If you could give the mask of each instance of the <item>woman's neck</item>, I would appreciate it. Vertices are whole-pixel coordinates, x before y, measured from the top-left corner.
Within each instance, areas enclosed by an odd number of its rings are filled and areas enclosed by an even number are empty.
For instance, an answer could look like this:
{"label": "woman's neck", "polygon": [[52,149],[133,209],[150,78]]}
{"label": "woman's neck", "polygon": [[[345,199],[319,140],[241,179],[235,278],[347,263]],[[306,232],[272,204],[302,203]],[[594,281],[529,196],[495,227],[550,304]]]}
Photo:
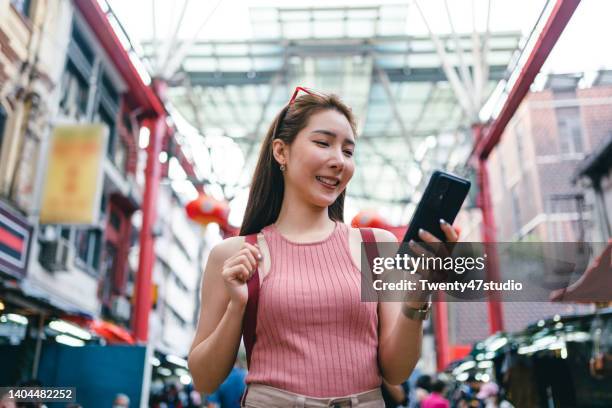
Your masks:
{"label": "woman's neck", "polygon": [[317,238],[328,235],[330,231],[334,228],[334,223],[329,217],[328,212],[328,208],[323,208],[310,205],[299,199],[291,199],[286,195],[283,200],[282,206],[275,224],[278,230],[285,235],[297,238]]}

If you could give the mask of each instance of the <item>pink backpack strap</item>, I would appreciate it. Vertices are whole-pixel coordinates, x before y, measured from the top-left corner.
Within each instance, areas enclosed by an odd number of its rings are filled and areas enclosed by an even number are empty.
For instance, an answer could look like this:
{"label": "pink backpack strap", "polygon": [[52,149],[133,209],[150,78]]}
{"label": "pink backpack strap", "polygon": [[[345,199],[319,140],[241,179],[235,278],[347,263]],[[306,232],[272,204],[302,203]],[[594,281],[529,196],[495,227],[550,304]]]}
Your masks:
{"label": "pink backpack strap", "polygon": [[[366,245],[365,247],[366,255],[371,269],[372,271],[373,262],[375,258],[379,256],[379,252],[376,245]],[[376,243],[375,235],[371,228],[359,228],[362,238],[363,243]]]}
{"label": "pink backpack strap", "polygon": [[[373,264],[375,258],[379,257],[379,253],[377,245],[365,245],[364,247],[372,275],[372,281],[378,279],[377,275],[372,271],[374,271]],[[359,228],[362,238],[362,243],[377,243],[373,230],[370,228]]]}
{"label": "pink backpack strap", "polygon": [[[256,332],[259,294],[260,282],[258,271],[258,267],[254,272],[247,282],[248,292],[248,299],[243,319],[242,333],[246,351],[247,365],[249,367],[253,348],[256,340]],[[245,236],[245,242],[254,245],[257,243],[257,233]]]}

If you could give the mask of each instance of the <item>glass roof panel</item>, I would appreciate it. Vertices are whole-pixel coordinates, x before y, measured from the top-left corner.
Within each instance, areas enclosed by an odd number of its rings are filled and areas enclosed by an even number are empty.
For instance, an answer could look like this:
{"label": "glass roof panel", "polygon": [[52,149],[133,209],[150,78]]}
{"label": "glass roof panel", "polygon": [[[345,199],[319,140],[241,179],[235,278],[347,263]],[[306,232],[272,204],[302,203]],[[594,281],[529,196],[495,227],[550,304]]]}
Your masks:
{"label": "glass roof panel", "polygon": [[284,22],[293,23],[301,21],[309,21],[312,13],[310,11],[298,10],[283,9],[279,10],[279,19]]}
{"label": "glass roof panel", "polygon": [[[231,40],[215,38],[205,29],[190,45],[173,78],[169,96],[178,113],[190,123],[208,144],[220,137],[233,142],[210,152],[228,157],[239,149],[244,163],[237,175],[223,170],[224,180],[240,198],[251,177],[261,141],[277,112],[286,104],[296,85],[309,86],[319,90],[338,93],[354,111],[361,126],[355,158],[356,174],[348,189],[351,205],[385,207],[394,214],[406,217],[409,199],[417,199],[430,171],[438,167],[461,170],[462,163],[469,152],[471,115],[462,106],[442,67],[442,58],[459,74],[461,67],[454,38],[450,34],[447,15],[434,12],[445,9],[442,0],[431,0],[423,9],[445,48],[447,55],[439,56],[422,18],[412,3],[399,5],[383,1],[378,5],[356,5],[354,1],[338,6],[314,6],[305,2],[277,2],[278,7],[252,7],[241,17],[237,6],[227,7],[234,20],[227,31],[249,31],[244,37],[233,36]],[[475,63],[488,64],[489,80],[482,84],[486,97],[503,75],[531,25],[511,24],[504,12],[509,6],[493,8],[491,32],[485,35],[484,13],[478,9],[478,31],[481,43],[488,39],[484,61],[477,62],[473,53],[471,0],[452,3],[454,24],[458,28],[464,62],[472,72]],[[158,23],[157,42],[150,33],[142,40],[143,57],[154,65],[168,54],[168,40],[162,41],[164,31]],[[522,1],[533,25],[546,0]],[[202,22],[198,21],[193,29],[178,36],[187,42]],[[221,167],[232,160],[219,160],[216,155],[214,167]],[[193,13],[187,12],[185,25]]]}
{"label": "glass roof panel", "polygon": [[346,14],[346,10],[334,9],[315,9],[311,14],[313,21],[338,21],[343,19]]}
{"label": "glass roof panel", "polygon": [[217,60],[210,58],[202,59],[187,59],[183,61],[183,66],[185,70],[194,72],[201,71],[213,71],[217,69]]}
{"label": "glass roof panel", "polygon": [[377,7],[370,8],[363,8],[351,9],[347,10],[347,18],[351,20],[359,21],[363,22],[364,21],[371,21],[376,19],[379,15],[379,11]]}
{"label": "glass roof panel", "polygon": [[246,44],[242,44],[239,43],[235,44],[224,44],[222,47],[220,46],[215,47],[217,52],[217,53],[221,53],[228,56],[243,56],[249,54],[249,46]]}
{"label": "glass roof panel", "polygon": [[321,21],[316,21],[312,23],[311,27],[312,31],[310,36],[314,36],[316,34],[316,38],[337,37],[342,37],[344,30],[344,25],[339,23],[336,21],[330,21],[325,20]]}
{"label": "glass roof panel", "polygon": [[434,53],[424,53],[418,54],[410,54],[408,66],[411,68],[432,67],[440,67],[441,63],[440,59],[438,55]]}
{"label": "glass roof panel", "polygon": [[252,60],[251,66],[255,73],[263,71],[276,71],[282,68],[284,62],[280,59],[274,59],[256,58]]}
{"label": "glass roof panel", "polygon": [[364,26],[362,22],[356,21],[349,21],[346,25],[346,36],[354,38],[366,38],[371,37],[375,35],[375,27],[371,25]]}
{"label": "glass roof panel", "polygon": [[313,36],[312,24],[308,21],[299,20],[297,21],[289,21],[281,26],[281,30],[286,38],[290,39],[303,38],[308,38]]}
{"label": "glass roof panel", "polygon": [[281,36],[281,27],[276,24],[262,24],[257,27],[258,28],[252,32],[256,38],[277,38]]}
{"label": "glass roof panel", "polygon": [[224,58],[219,61],[218,69],[221,71],[234,71],[243,72],[251,69],[251,64],[252,60],[248,58]]}

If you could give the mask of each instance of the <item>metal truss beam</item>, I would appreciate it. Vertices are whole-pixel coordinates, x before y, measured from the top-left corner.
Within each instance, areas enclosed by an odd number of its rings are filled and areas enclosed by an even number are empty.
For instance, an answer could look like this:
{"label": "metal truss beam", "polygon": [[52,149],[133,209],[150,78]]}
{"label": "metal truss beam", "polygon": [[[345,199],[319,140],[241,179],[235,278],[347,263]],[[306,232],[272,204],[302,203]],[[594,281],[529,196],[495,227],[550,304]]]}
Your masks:
{"label": "metal truss beam", "polygon": [[[394,43],[414,44],[419,42],[426,43],[431,43],[430,36],[394,35],[387,36],[377,36],[364,38],[344,37],[292,39],[291,40],[283,39],[225,40],[197,41],[190,44],[193,48],[211,47],[223,50],[225,46],[239,46],[252,47],[255,51],[260,45],[262,49],[267,49],[271,46],[277,46],[289,51],[298,50],[300,46],[310,47],[341,46],[346,49],[351,47],[357,53],[365,50],[357,46],[374,46],[387,45]],[[517,43],[520,37],[520,32],[514,31],[500,31],[490,33],[490,38],[497,39],[515,39]],[[421,53],[436,54],[433,44],[430,50],[424,49],[420,45],[417,50],[402,49],[385,51],[391,54],[404,54],[407,50],[413,53]],[[152,41],[143,41],[142,46],[146,53],[154,47]],[[438,38],[445,43],[453,39],[453,35],[439,35]],[[458,39],[467,41],[471,40],[471,33],[467,34],[458,34]],[[193,54],[187,53],[184,57],[204,56],[210,54]],[[492,49],[503,51],[508,50],[508,46],[502,46]],[[260,56],[255,52],[254,57]]]}
{"label": "metal truss beam", "polygon": [[411,138],[412,135],[408,134],[407,130],[398,108],[390,85],[390,81],[388,76],[385,71],[380,68],[379,66],[375,65],[374,68],[376,71],[378,78],[382,85],[386,95],[394,117],[400,127],[400,131],[403,137],[407,144],[408,149],[411,156],[414,157],[414,149]]}
{"label": "metal truss beam", "polygon": [[377,148],[375,143],[373,139],[365,139],[374,153],[377,156],[384,161],[384,165],[392,168],[400,179],[405,177],[405,173],[406,169],[398,165],[398,161],[396,159],[388,157],[388,156]]}
{"label": "metal truss beam", "polygon": [[[257,71],[255,74],[251,71],[219,72],[186,72],[190,82],[194,86],[217,87],[224,87],[230,85],[240,86],[253,85],[266,85],[270,83],[275,75],[282,71],[282,69],[273,71]],[[380,68],[385,72],[391,83],[398,82],[441,82],[447,80],[445,73],[441,68],[435,67],[430,68],[413,68],[409,70],[398,68]],[[506,67],[497,65],[490,67],[489,80],[494,81],[498,81],[504,78]],[[179,86],[181,83],[171,83],[172,86]]]}
{"label": "metal truss beam", "polygon": [[437,54],[441,62],[441,65],[446,77],[454,92],[456,98],[466,113],[468,117],[475,121],[479,108],[474,101],[474,95],[470,94],[468,89],[466,89],[466,84],[461,82],[460,77],[449,59],[449,55],[444,44],[445,44],[435,32],[431,28],[427,18],[424,13],[417,0],[413,0],[413,5],[414,3],[421,16],[423,21],[426,26],[432,41],[435,46]]}
{"label": "metal truss beam", "polygon": [[473,93],[474,89],[474,85],[470,70],[464,59],[464,53],[459,36],[456,31],[453,22],[452,17],[448,3],[448,0],[444,0],[445,8],[448,20],[455,46],[460,70],[459,71],[462,80],[466,87],[469,93]]}

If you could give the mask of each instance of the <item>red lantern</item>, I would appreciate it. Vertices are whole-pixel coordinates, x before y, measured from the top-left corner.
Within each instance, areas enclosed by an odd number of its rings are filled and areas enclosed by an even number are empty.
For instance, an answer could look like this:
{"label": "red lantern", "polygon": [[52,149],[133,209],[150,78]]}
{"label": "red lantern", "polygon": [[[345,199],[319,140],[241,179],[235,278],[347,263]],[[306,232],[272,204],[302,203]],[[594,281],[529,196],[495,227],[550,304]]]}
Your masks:
{"label": "red lantern", "polygon": [[384,229],[394,234],[398,240],[402,240],[407,228],[406,226],[393,226],[386,222],[379,214],[374,211],[365,210],[358,213],[353,219],[351,223],[352,227],[357,228],[377,228]]}
{"label": "red lantern", "polygon": [[377,212],[369,210],[365,210],[358,213],[353,219],[351,223],[352,227],[357,228],[373,228],[388,229],[390,226]]}
{"label": "red lantern", "polygon": [[[353,219],[351,222],[351,226],[355,228],[377,228],[384,229],[394,234],[399,241],[402,240],[408,228],[408,225],[393,226],[386,222],[377,212],[370,210],[365,210],[359,212]],[[461,228],[457,226],[452,226],[456,231],[459,237],[461,233]]]}
{"label": "red lantern", "polygon": [[226,228],[228,224],[229,206],[227,202],[217,200],[204,194],[200,194],[198,198],[188,203],[185,208],[189,218],[202,225],[206,225],[212,222],[217,223],[222,228]]}

